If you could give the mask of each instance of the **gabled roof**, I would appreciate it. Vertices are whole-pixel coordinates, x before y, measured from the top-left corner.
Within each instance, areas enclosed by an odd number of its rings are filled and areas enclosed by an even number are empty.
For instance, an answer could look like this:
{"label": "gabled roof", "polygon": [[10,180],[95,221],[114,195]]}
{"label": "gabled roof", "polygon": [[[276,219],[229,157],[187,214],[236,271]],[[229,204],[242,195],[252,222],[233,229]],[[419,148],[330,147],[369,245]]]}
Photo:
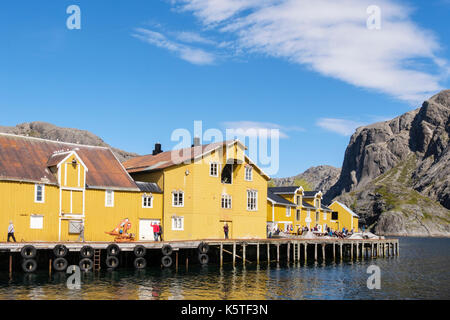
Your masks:
{"label": "gabled roof", "polygon": [[[236,143],[240,145],[245,149],[245,146],[238,140],[231,140],[227,141],[217,142],[198,146],[163,152],[156,155],[151,154],[133,158],[123,162],[123,165],[129,173],[133,173],[160,170],[181,164],[185,162],[192,161],[221,148],[228,147]],[[271,179],[267,174],[245,155],[244,155],[248,162],[258,169],[264,177]]]}
{"label": "gabled roof", "polygon": [[275,194],[268,190],[267,194],[268,200],[272,202],[273,203],[288,206],[296,206],[295,204],[291,202],[276,194]]}
{"label": "gabled roof", "polygon": [[360,217],[344,204],[338,201],[334,201],[330,206],[335,203],[337,203],[339,205],[348,212],[354,217],[358,218]]}
{"label": "gabled roof", "polygon": [[298,186],[283,186],[281,187],[272,187],[268,188],[272,193],[279,194],[295,194],[296,192],[299,188]]}
{"label": "gabled roof", "polygon": [[315,198],[317,194],[318,194],[322,195],[321,191],[304,191],[303,196],[303,197],[308,198]]}
{"label": "gabled roof", "polygon": [[157,193],[164,193],[156,183],[148,182],[135,181],[136,184],[140,190],[140,191],[144,192]]}
{"label": "gabled roof", "polygon": [[50,172],[49,167],[56,165],[64,159],[69,153],[63,154],[65,152],[76,151],[77,156],[82,160],[89,172],[86,177],[86,184],[91,188],[106,188],[121,189],[139,191],[135,183],[109,148],[104,147],[90,146],[68,143],[15,135],[0,133],[0,180],[6,180],[30,182],[35,183],[58,184],[57,178]]}

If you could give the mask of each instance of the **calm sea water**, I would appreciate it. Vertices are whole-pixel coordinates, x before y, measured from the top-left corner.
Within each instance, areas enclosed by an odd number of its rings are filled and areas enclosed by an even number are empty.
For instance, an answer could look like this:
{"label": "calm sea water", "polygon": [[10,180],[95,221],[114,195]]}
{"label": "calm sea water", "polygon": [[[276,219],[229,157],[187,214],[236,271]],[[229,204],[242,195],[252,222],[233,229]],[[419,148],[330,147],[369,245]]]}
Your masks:
{"label": "calm sea water", "polygon": [[[66,286],[66,275],[54,273],[50,279],[47,273],[29,274],[16,273],[10,281],[7,274],[0,274],[0,299],[160,299],[344,299],[450,299],[450,239],[428,238],[400,238],[400,257],[381,258],[366,261],[320,264],[311,264],[271,265],[263,264],[259,267],[234,268],[226,267],[222,269],[215,266],[201,267],[191,267],[186,272],[181,265],[178,273],[174,270],[148,269],[144,271],[126,270],[103,272],[98,275],[87,274],[82,277],[82,287],[78,290],[69,290]],[[368,290],[366,283],[368,277],[367,268],[371,263],[381,267],[381,290]]]}

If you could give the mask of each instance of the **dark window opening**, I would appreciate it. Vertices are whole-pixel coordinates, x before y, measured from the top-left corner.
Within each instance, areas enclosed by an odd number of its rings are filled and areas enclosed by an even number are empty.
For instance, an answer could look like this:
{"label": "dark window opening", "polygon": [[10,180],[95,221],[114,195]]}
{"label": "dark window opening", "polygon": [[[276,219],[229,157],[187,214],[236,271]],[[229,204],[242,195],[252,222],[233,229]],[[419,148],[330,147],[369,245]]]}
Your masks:
{"label": "dark window opening", "polygon": [[333,211],[331,216],[331,220],[338,220],[338,212]]}
{"label": "dark window opening", "polygon": [[232,178],[233,168],[232,164],[226,164],[223,169],[222,171],[221,178],[221,182],[227,184],[231,184],[232,182]]}

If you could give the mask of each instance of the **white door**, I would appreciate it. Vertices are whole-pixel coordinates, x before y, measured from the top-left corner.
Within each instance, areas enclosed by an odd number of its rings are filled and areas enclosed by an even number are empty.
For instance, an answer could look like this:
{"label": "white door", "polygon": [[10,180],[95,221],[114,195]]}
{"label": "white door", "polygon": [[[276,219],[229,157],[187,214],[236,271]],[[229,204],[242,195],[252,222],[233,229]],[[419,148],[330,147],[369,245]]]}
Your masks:
{"label": "white door", "polygon": [[160,220],[143,219],[139,219],[139,240],[144,241],[153,241],[154,239],[153,227],[151,226],[154,224],[160,224]]}

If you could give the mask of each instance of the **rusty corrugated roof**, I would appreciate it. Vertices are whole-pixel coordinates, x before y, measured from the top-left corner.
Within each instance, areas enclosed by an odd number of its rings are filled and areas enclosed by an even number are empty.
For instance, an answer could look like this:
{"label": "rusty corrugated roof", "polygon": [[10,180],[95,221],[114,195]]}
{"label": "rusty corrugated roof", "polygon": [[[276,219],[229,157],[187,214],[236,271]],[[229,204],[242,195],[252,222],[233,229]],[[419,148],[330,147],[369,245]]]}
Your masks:
{"label": "rusty corrugated roof", "polygon": [[144,171],[158,170],[170,167],[198,157],[211,151],[234,142],[235,141],[226,141],[222,142],[219,142],[176,150],[163,152],[156,155],[147,155],[133,158],[123,162],[123,165],[128,172],[133,173]]}
{"label": "rusty corrugated roof", "polygon": [[57,154],[66,151],[75,151],[87,167],[88,171],[86,178],[87,186],[93,188],[103,188],[139,190],[133,180],[126,171],[109,148],[74,144],[34,138],[0,133],[0,180],[9,180],[35,182],[42,183],[57,184],[57,179],[50,171],[47,167],[58,164],[67,155]]}

